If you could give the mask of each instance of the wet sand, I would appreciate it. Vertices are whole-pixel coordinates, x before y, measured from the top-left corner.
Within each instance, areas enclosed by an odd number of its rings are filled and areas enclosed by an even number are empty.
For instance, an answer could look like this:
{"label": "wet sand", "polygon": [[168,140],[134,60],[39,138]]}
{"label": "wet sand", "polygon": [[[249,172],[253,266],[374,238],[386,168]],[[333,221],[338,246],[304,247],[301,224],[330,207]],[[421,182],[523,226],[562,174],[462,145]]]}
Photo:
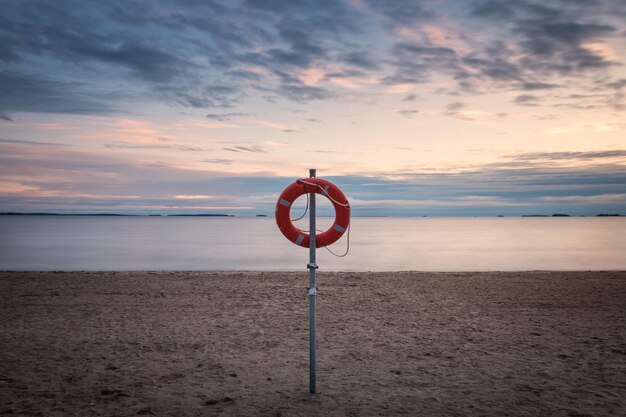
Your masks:
{"label": "wet sand", "polygon": [[49,416],[379,416],[400,415],[493,416],[626,416],[626,272],[352,273],[318,273],[318,395],[308,395],[308,344],[307,271],[295,273],[239,272],[144,272],[0,273],[0,415]]}

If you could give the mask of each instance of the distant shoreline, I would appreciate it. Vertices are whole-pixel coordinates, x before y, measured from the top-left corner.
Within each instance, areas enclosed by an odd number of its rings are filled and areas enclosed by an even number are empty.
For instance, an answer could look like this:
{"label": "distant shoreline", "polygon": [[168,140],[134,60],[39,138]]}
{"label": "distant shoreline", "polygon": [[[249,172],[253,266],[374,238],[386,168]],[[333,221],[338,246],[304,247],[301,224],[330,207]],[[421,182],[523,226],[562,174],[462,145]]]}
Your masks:
{"label": "distant shoreline", "polygon": [[[53,213],[43,212],[39,213],[21,212],[1,212],[0,216],[53,216],[68,217],[72,216],[89,217],[225,217],[266,218],[271,217],[265,214],[253,214],[245,215],[225,214],[221,213],[215,214],[133,214],[111,213]],[[532,218],[539,217],[543,218],[558,217],[626,217],[626,214],[612,213],[603,213],[584,215],[575,215],[557,213],[553,214],[534,214],[512,215],[507,216],[503,215],[481,216],[474,216],[470,215],[464,216],[437,216],[415,215],[394,216],[390,215],[352,216],[354,218],[387,218],[391,217],[400,218],[454,218],[458,217],[467,218],[520,218]],[[329,216],[320,216],[323,217],[331,217]]]}
{"label": "distant shoreline", "polygon": [[232,214],[130,214],[108,213],[93,213],[95,214],[87,213],[31,213],[9,212],[0,213],[0,216],[73,216],[96,217],[236,217]]}

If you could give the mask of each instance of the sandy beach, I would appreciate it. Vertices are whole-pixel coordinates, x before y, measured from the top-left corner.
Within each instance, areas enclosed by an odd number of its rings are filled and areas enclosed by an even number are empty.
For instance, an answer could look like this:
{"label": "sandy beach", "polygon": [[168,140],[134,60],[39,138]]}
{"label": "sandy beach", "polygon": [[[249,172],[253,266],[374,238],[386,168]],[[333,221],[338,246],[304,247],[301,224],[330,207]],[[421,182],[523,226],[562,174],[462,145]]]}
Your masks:
{"label": "sandy beach", "polygon": [[398,415],[497,416],[614,416],[626,414],[626,272],[354,273],[319,272],[318,321],[318,395],[308,395],[307,272],[284,273],[252,272],[142,272],[0,273],[0,415],[31,416],[375,416]]}

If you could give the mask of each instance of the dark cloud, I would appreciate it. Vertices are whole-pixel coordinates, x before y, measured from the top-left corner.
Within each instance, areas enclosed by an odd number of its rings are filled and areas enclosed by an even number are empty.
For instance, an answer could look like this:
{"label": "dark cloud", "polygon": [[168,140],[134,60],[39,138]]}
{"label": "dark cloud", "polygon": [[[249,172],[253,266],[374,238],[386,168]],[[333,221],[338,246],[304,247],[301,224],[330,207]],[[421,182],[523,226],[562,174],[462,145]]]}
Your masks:
{"label": "dark cloud", "polygon": [[[613,34],[616,29],[609,25],[604,25],[592,23],[581,23],[570,21],[553,22],[546,19],[543,15],[542,18],[536,21],[530,21],[533,27],[519,27],[515,30],[527,36],[529,40],[537,41],[542,38],[551,42],[558,42],[561,46],[568,45],[580,45],[582,42],[595,39]],[[545,48],[541,47],[533,51],[539,53],[552,53],[552,45],[543,44]],[[533,30],[539,30],[539,33],[534,33]]]}
{"label": "dark cloud", "polygon": [[504,156],[507,158],[523,161],[546,160],[583,160],[626,157],[626,150],[611,150],[609,151],[599,151],[577,152],[559,152],[537,153],[524,153]]}
{"label": "dark cloud", "polygon": [[626,96],[623,92],[619,91],[608,92],[595,89],[596,92],[589,94],[579,94],[559,95],[554,97],[560,101],[553,104],[554,107],[560,107],[581,110],[586,110],[607,108],[607,107],[616,111],[623,111],[626,105]]}
{"label": "dark cloud", "polygon": [[[16,71],[29,58],[36,57],[58,67],[75,64],[66,77],[76,79],[98,77],[102,80],[127,76],[140,80],[151,94],[181,106],[198,108],[233,107],[241,102],[252,83],[261,81],[258,74],[245,69],[250,64],[261,66],[272,72],[289,72],[292,67],[307,68],[327,56],[327,50],[319,45],[317,35],[331,29],[322,21],[342,19],[330,10],[317,17],[297,14],[305,9],[293,6],[293,16],[256,15],[253,9],[241,9],[216,2],[199,3],[172,1],[157,4],[141,1],[129,3],[114,0],[106,3],[83,3],[69,7],[62,2],[46,2],[15,3],[14,7],[0,6],[0,11],[6,12],[6,18],[0,18],[1,59],[12,63]],[[300,87],[295,79],[273,87],[274,92],[286,98],[301,101],[321,98],[324,92]],[[254,2],[254,8],[268,10],[273,8]],[[350,25],[336,23],[336,28],[345,28]],[[280,22],[274,25],[277,16]]]}
{"label": "dark cloud", "polygon": [[463,63],[478,71],[481,76],[487,79],[495,81],[504,81],[515,82],[521,80],[523,77],[521,68],[515,64],[501,58],[480,58],[475,55],[470,55],[463,57]]}
{"label": "dark cloud", "polygon": [[[11,40],[6,37],[0,36],[0,61],[9,62],[18,60],[19,56],[16,51],[13,50],[11,46]],[[2,22],[0,19],[0,24]]]}
{"label": "dark cloud", "polygon": [[[456,84],[439,91],[451,95],[479,94],[492,91],[545,91],[567,86],[553,82],[555,77],[568,76],[570,83],[582,82],[587,76],[600,74],[618,64],[587,45],[594,42],[604,42],[620,34],[620,16],[626,16],[626,7],[619,2],[599,0],[594,2],[552,0],[472,1],[469,7],[447,7],[444,3],[407,0],[385,1],[365,0],[360,2],[325,0],[282,1],[278,0],[250,0],[241,2],[164,0],[160,2],[111,0],[106,2],[38,1],[0,3],[0,59],[11,73],[40,81],[32,101],[2,98],[16,108],[30,107],[30,111],[51,111],[50,92],[62,89],[61,112],[88,114],[108,111],[131,99],[159,99],[176,106],[195,108],[231,108],[244,104],[251,94],[261,92],[269,101],[282,99],[301,103],[335,98],[344,92],[319,85],[306,85],[299,79],[301,72],[315,68],[329,71],[322,79],[325,83],[339,77],[376,78],[387,84],[424,83],[435,77],[446,76]],[[435,25],[452,20],[461,30],[465,48],[433,44],[423,30],[423,23]],[[118,99],[115,107],[100,94],[113,87],[129,90],[128,97]],[[483,24],[495,32],[494,38],[475,39],[466,34]],[[424,40],[409,40],[399,35],[399,30],[409,28]],[[621,90],[623,86],[619,79],[607,82],[603,88]],[[604,105],[618,110],[622,105],[613,98]],[[0,106],[0,114],[8,117],[11,110]],[[50,84],[50,79],[63,84],[62,88]]]}
{"label": "dark cloud", "polygon": [[9,114],[15,112],[54,113],[79,114],[107,114],[116,112],[114,107],[105,101],[100,100],[87,93],[81,91],[86,87],[77,83],[62,82],[23,73],[18,73],[11,71],[0,71],[0,112],[5,120],[10,120]]}
{"label": "dark cloud", "polygon": [[329,0],[288,2],[264,0],[260,1],[247,1],[246,6],[251,10],[266,12],[258,18],[272,17],[268,27],[274,27],[272,42],[268,42],[253,51],[249,51],[241,56],[245,63],[262,67],[280,79],[280,85],[269,87],[266,83],[262,85],[256,84],[255,88],[269,90],[278,96],[292,101],[303,102],[332,98],[334,95],[321,87],[305,85],[294,75],[294,71],[312,68],[324,63],[334,62],[347,64],[362,69],[373,70],[379,67],[376,61],[362,48],[356,48],[352,36],[362,30],[362,25],[358,25],[359,17],[348,3]]}
{"label": "dark cloud", "polygon": [[364,51],[352,51],[345,54],[342,54],[340,58],[340,62],[344,62],[356,67],[366,70],[375,70],[380,68],[380,63],[370,54]]}
{"label": "dark cloud", "polygon": [[61,147],[71,146],[66,144],[61,144],[49,142],[32,141],[28,140],[20,140],[4,139],[0,138],[0,142],[2,143],[6,143],[22,145],[48,146]]}
{"label": "dark cloud", "polygon": [[525,81],[527,82],[522,82],[518,87],[519,89],[528,91],[543,90],[548,90],[555,89],[560,87],[560,85],[551,83],[537,82],[531,82]]}
{"label": "dark cloud", "polygon": [[190,88],[183,90],[176,87],[162,87],[157,94],[170,98],[183,107],[204,108],[230,108],[234,107],[242,101],[247,94],[235,85],[225,84],[210,84],[197,88]]}
{"label": "dark cloud", "polygon": [[78,54],[97,59],[109,63],[120,65],[128,68],[145,80],[162,83],[167,82],[184,73],[187,68],[195,66],[190,62],[182,59],[162,49],[155,48],[135,41],[126,41],[118,45],[77,45],[71,49]]}
{"label": "dark cloud", "polygon": [[454,103],[450,103],[445,106],[447,111],[454,112],[466,108],[466,104],[461,102],[452,102]]}
{"label": "dark cloud", "polygon": [[201,161],[203,162],[212,164],[225,165],[229,165],[233,163],[234,161],[230,159],[212,158],[214,159],[209,159]]}
{"label": "dark cloud", "polygon": [[522,49],[529,54],[524,63],[527,68],[534,68],[549,74],[554,73],[565,75],[572,73],[609,67],[613,63],[602,56],[584,47],[583,44],[613,33],[615,28],[607,25],[589,24],[584,24],[572,22],[546,22],[542,20],[525,22],[523,26],[516,28],[515,32],[521,34],[524,39],[521,44]]}
{"label": "dark cloud", "polygon": [[112,148],[135,149],[171,149],[188,152],[201,152],[204,150],[202,148],[194,147],[186,145],[178,144],[148,144],[136,143],[121,141],[118,141],[104,145],[107,148],[114,149]]}
{"label": "dark cloud", "polygon": [[626,78],[621,78],[621,79],[611,82],[606,83],[605,86],[607,88],[618,90],[624,89],[626,86]]}
{"label": "dark cloud", "polygon": [[[562,5],[556,6],[550,2],[541,5],[525,1],[500,2],[495,0],[479,1],[471,13],[475,16],[497,22],[509,28],[514,49],[525,53],[526,57],[516,64],[520,74],[542,77],[553,74],[566,75],[579,72],[606,68],[614,64],[602,56],[584,47],[585,43],[612,36],[617,32],[613,25],[596,21],[585,22],[589,17],[581,11],[569,10]],[[513,64],[510,57],[508,63]]]}
{"label": "dark cloud", "polygon": [[457,118],[461,120],[471,121],[473,119],[462,114],[461,111],[467,108],[466,104],[462,102],[453,102],[446,105],[444,115]]}
{"label": "dark cloud", "polygon": [[418,2],[411,0],[398,0],[388,1],[368,0],[367,3],[370,8],[375,11],[388,18],[392,25],[397,26],[409,25],[432,18],[435,16],[434,12],[426,8],[422,2]]}
{"label": "dark cloud", "polygon": [[310,86],[302,84],[284,84],[276,90],[280,95],[296,102],[304,102],[327,99],[333,97],[335,94],[322,87]]}
{"label": "dark cloud", "polygon": [[509,2],[505,2],[494,0],[484,1],[479,2],[473,7],[471,12],[474,16],[493,19],[506,20],[513,18],[516,14]]}
{"label": "dark cloud", "polygon": [[395,44],[393,48],[395,73],[392,75],[381,78],[383,82],[390,84],[422,83],[428,81],[430,75],[435,72],[443,72],[447,74],[456,74],[462,71],[459,65],[459,57],[455,50],[450,48],[444,47],[424,45],[415,42],[403,41]]}
{"label": "dark cloud", "polygon": [[523,94],[515,97],[513,101],[516,104],[522,106],[538,106],[540,99],[536,96],[528,94]]}
{"label": "dark cloud", "polygon": [[268,151],[265,151],[262,147],[258,146],[254,145],[256,146],[240,146],[224,147],[223,149],[227,151],[234,152],[244,152],[261,153],[265,153]]}
{"label": "dark cloud", "polygon": [[263,60],[263,65],[270,67],[274,65],[279,65],[303,68],[306,68],[312,65],[317,58],[321,58],[325,52],[322,49],[314,46],[307,47],[303,50],[293,51],[295,50],[276,49],[276,48],[268,50]]}
{"label": "dark cloud", "polygon": [[305,32],[316,38],[336,37],[346,33],[357,31],[359,28],[355,21],[355,15],[354,10],[348,2],[332,0],[308,0],[292,1],[270,0],[245,0],[245,9],[257,10],[269,13],[272,22],[280,29],[297,29]]}
{"label": "dark cloud", "polygon": [[418,114],[418,110],[410,109],[406,109],[408,110],[398,110],[397,113],[403,116],[410,118],[415,115]]}
{"label": "dark cloud", "polygon": [[[157,46],[151,44],[148,37],[142,38],[131,34],[111,31],[104,21],[91,17],[80,16],[81,7],[74,9],[79,13],[73,14],[70,8],[65,8],[61,3],[57,4],[50,2],[33,2],[20,5],[22,13],[14,25],[12,33],[16,47],[20,47],[20,53],[47,55],[65,61],[82,64],[90,60],[110,64],[128,69],[138,77],[153,82],[165,82],[185,72],[186,68],[194,67],[193,63],[179,56],[169,52],[172,46],[163,42]],[[97,13],[104,13],[103,9]]]}
{"label": "dark cloud", "polygon": [[205,115],[207,116],[205,117],[212,120],[223,121],[229,121],[235,118],[248,117],[252,115],[250,113],[232,112],[234,113],[230,113],[214,114],[214,113]]}
{"label": "dark cloud", "polygon": [[[458,81],[458,92],[473,94],[489,91],[516,90],[540,92],[575,85],[580,88],[591,90],[595,81],[590,81],[589,75],[595,75],[597,79],[606,76],[611,67],[622,64],[588,45],[606,43],[616,36],[621,23],[617,17],[626,7],[621,5],[615,12],[615,2],[602,0],[592,2],[549,0],[540,3],[524,0],[516,0],[504,2],[496,0],[474,1],[470,9],[470,17],[478,23],[482,21],[492,26],[501,40],[493,40],[482,45],[476,43],[470,44],[470,51],[459,56],[465,68],[460,70],[448,65],[446,71]],[[621,108],[621,104],[615,105],[615,99],[607,100],[598,107]],[[567,77],[569,84],[553,82],[556,77],[563,79]],[[584,108],[584,103],[577,103],[578,108]]]}

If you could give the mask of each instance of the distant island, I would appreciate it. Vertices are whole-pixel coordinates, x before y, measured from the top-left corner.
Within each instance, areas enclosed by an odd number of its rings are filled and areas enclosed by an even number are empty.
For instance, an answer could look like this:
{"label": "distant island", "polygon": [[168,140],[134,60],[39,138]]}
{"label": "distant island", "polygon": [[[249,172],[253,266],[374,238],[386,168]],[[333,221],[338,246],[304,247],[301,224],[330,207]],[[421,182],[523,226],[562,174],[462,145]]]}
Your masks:
{"label": "distant island", "polygon": [[167,217],[235,217],[235,215],[229,214],[168,214]]}
{"label": "distant island", "polygon": [[11,212],[2,212],[0,215],[5,216],[74,216],[97,217],[236,217],[232,214],[168,214],[164,215],[160,214],[130,214],[108,213],[33,213]]}
{"label": "distant island", "polygon": [[88,213],[81,213],[77,214],[67,213],[48,213],[44,212],[40,213],[33,213],[11,212],[2,212],[0,215],[17,216],[110,216],[123,217],[130,216],[134,217],[139,216],[143,215],[124,214],[110,213],[94,213],[96,214]]}
{"label": "distant island", "polygon": [[[568,214],[558,213],[554,213],[556,214],[549,215],[543,214],[539,214],[521,215],[521,217],[572,217],[572,216]],[[608,214],[603,213],[599,214],[596,214],[596,217],[619,217],[624,215],[618,214]],[[578,217],[586,217],[586,215],[581,215]],[[497,216],[500,217],[502,216]]]}

